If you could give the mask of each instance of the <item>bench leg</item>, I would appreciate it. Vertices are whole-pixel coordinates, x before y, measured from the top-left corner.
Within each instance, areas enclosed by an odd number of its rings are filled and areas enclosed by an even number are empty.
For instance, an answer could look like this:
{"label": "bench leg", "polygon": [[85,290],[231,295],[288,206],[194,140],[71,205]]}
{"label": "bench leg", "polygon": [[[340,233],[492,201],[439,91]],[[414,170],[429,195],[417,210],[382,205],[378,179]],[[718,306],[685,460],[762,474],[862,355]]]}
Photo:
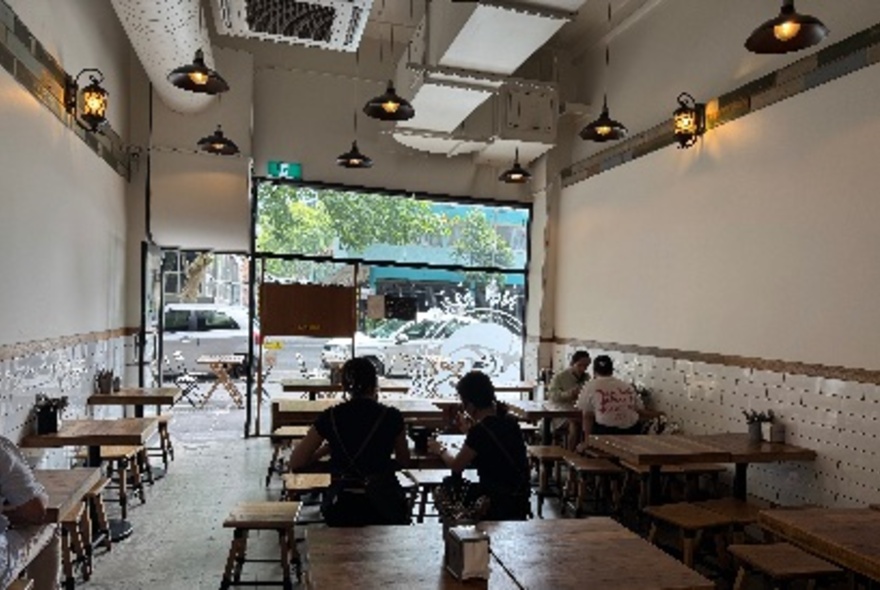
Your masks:
{"label": "bench leg", "polygon": [[224,590],[229,588],[232,582],[233,574],[236,568],[236,563],[239,551],[240,539],[242,531],[239,529],[235,529],[227,558],[227,560],[222,579],[220,589]]}
{"label": "bench leg", "polygon": [[745,568],[741,566],[738,571],[732,590],[744,590],[747,573]]}
{"label": "bench leg", "polygon": [[70,535],[67,527],[61,526],[61,546],[62,568],[64,579],[63,585],[66,590],[73,590],[75,583],[71,553],[71,546]]}
{"label": "bench leg", "polygon": [[276,471],[276,467],[279,455],[281,451],[281,445],[276,443],[277,444],[273,444],[273,453],[271,458],[269,464],[265,481],[265,486],[268,487],[270,483],[272,476]]}
{"label": "bench leg", "polygon": [[92,571],[92,560],[93,556],[92,539],[92,525],[89,506],[87,505],[83,511],[83,515],[80,524],[80,531],[84,547],[83,580],[89,581]]}
{"label": "bench leg", "polygon": [[104,536],[103,541],[104,546],[109,552],[112,548],[112,541],[109,528],[109,523],[106,514],[103,497],[100,492],[89,498],[95,515],[95,521],[97,526],[97,530]]}
{"label": "bench leg", "polygon": [[127,459],[121,459],[118,463],[119,491],[119,499],[122,519],[127,519],[127,508],[128,500],[127,496],[128,492],[128,463]]}

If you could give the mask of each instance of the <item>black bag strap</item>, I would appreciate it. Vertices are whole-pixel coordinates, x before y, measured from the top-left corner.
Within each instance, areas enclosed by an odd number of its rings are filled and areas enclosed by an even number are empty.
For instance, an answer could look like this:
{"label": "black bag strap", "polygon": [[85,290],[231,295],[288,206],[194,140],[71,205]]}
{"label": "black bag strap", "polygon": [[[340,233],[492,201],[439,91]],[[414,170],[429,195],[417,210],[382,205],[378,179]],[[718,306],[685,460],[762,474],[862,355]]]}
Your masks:
{"label": "black bag strap", "polygon": [[377,419],[372,426],[371,429],[358,450],[353,456],[349,453],[339,433],[336,422],[334,408],[330,409],[330,418],[332,429],[341,449],[349,462],[348,466],[344,471],[352,470],[361,477],[365,477],[357,467],[356,462],[370,443],[378,429],[387,411],[387,406],[382,406],[381,412]]}

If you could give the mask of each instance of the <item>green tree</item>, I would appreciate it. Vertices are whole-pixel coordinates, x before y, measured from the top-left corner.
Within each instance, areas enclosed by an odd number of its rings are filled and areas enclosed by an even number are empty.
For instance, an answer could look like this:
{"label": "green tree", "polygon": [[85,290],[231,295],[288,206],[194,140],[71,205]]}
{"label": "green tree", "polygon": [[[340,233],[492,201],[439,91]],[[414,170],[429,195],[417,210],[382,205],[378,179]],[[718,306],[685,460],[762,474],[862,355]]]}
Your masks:
{"label": "green tree", "polygon": [[[471,209],[465,215],[454,219],[452,233],[455,237],[453,245],[453,257],[465,266],[474,267],[491,267],[508,268],[513,264],[513,252],[511,247],[497,231],[495,227],[490,223],[483,210],[479,209]],[[501,286],[504,282],[504,275],[492,274],[484,272],[465,272],[466,280],[478,286],[484,286],[491,280],[495,280]]]}

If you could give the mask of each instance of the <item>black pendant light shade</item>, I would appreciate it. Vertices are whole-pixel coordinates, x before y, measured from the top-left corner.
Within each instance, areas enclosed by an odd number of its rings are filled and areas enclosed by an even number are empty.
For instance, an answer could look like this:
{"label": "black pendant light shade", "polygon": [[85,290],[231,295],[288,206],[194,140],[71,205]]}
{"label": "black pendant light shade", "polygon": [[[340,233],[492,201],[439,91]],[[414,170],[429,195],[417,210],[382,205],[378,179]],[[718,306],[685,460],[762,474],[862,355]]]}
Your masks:
{"label": "black pendant light shade", "polygon": [[820,20],[812,16],[799,14],[795,11],[794,0],[784,0],[779,16],[765,22],[755,29],[747,40],[745,46],[749,51],[760,54],[779,54],[801,50],[820,43],[830,31]]}
{"label": "black pendant light shade", "polygon": [[582,139],[597,142],[603,142],[622,139],[626,137],[627,133],[626,127],[621,123],[610,118],[609,111],[607,104],[607,95],[603,102],[603,108],[600,117],[587,125],[581,130],[579,134]]}
{"label": "black pendant light shade", "polygon": [[499,177],[500,181],[510,184],[523,184],[529,181],[531,174],[526,169],[522,167],[518,160],[518,148],[515,154],[515,160],[513,166],[504,172]]}
{"label": "black pendant light shade", "polygon": [[192,92],[206,94],[218,94],[229,90],[229,84],[216,72],[205,65],[203,50],[198,49],[192,63],[175,69],[168,74],[167,78],[176,87]]}
{"label": "black pendant light shade", "polygon": [[217,155],[235,155],[239,154],[239,148],[234,142],[225,136],[220,125],[218,125],[214,133],[199,140],[197,144],[202,151]]}
{"label": "black pendant light shade", "polygon": [[415,110],[409,102],[397,94],[392,82],[390,79],[385,93],[379,96],[373,98],[367,102],[363,109],[364,113],[373,118],[385,121],[403,121],[411,119],[415,114]]}
{"label": "black pendant light shade", "polygon": [[337,165],[347,168],[370,168],[373,164],[372,159],[360,152],[357,145],[357,141],[353,141],[351,148],[348,152],[341,154],[337,157]]}

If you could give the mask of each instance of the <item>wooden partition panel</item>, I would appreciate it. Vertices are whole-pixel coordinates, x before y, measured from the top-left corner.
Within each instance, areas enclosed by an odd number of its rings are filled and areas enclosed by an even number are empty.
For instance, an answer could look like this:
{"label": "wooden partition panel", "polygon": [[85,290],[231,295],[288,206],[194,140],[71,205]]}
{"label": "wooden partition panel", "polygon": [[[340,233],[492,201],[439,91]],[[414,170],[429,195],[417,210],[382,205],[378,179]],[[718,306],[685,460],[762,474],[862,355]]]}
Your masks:
{"label": "wooden partition panel", "polygon": [[290,284],[292,285],[267,283],[261,286],[260,318],[261,332],[264,336],[292,336],[297,335],[319,337],[351,337],[356,329],[356,304],[355,287],[332,285]]}

